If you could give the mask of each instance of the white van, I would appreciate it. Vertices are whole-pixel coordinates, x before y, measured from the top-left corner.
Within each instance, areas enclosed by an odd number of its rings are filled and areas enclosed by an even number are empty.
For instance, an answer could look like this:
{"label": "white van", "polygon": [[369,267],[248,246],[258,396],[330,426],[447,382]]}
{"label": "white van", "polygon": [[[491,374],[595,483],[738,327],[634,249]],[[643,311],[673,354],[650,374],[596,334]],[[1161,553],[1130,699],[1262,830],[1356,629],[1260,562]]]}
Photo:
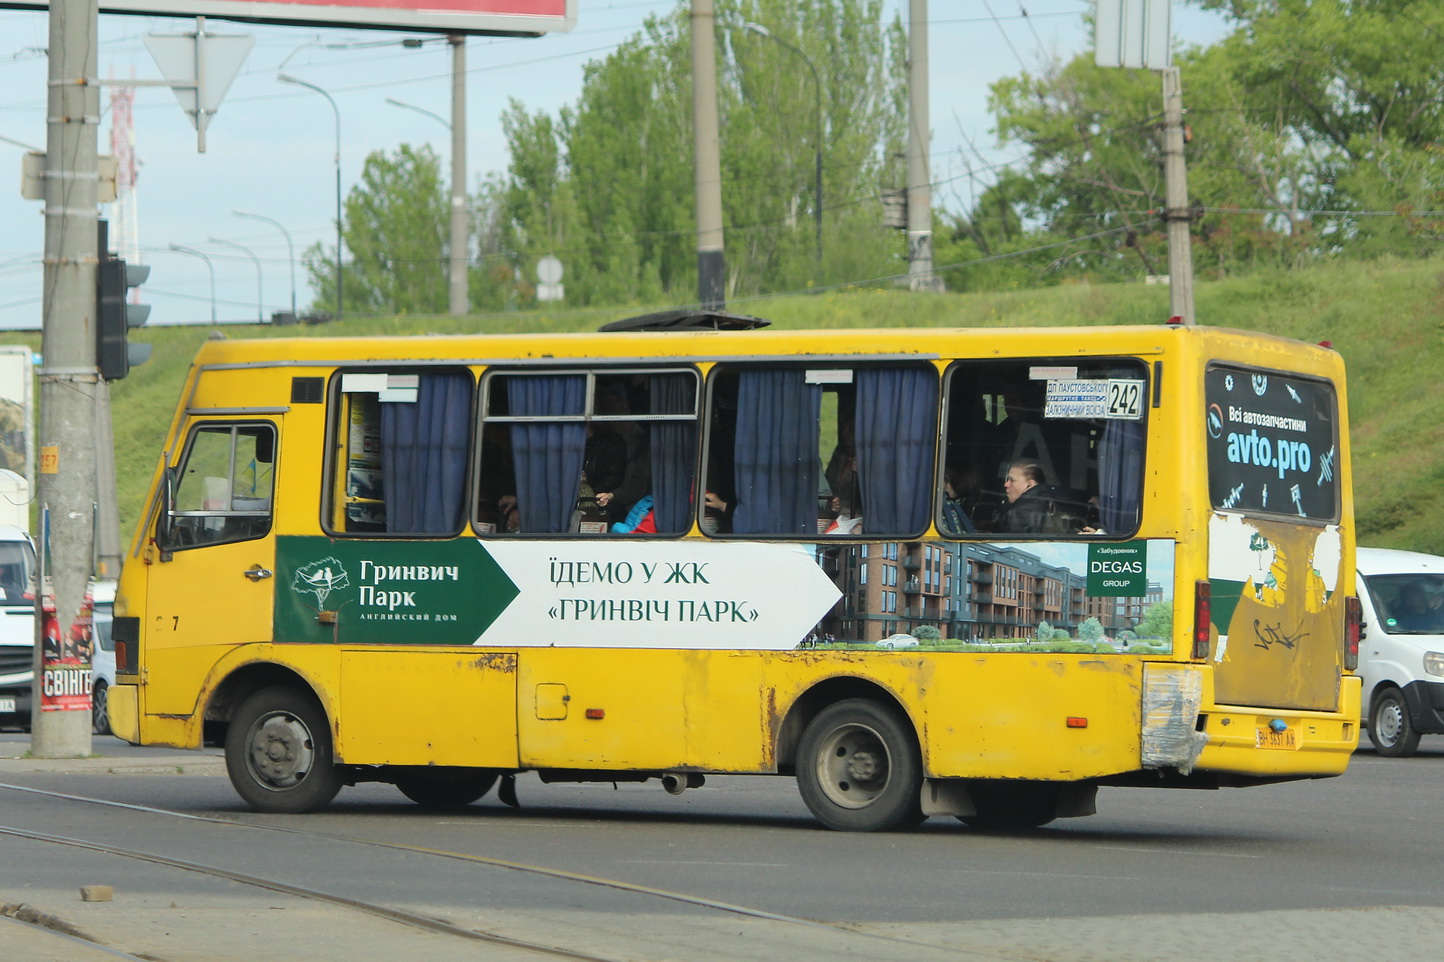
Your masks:
{"label": "white van", "polygon": [[1358,593],[1362,606],[1363,629],[1357,674],[1363,679],[1363,718],[1378,754],[1397,758],[1415,753],[1422,734],[1444,734],[1444,557],[1392,549],[1361,548],[1357,549]]}
{"label": "white van", "polygon": [[13,525],[0,524],[0,728],[29,725],[32,692],[35,607],[31,587],[34,583],[35,553],[31,540],[24,530]]}

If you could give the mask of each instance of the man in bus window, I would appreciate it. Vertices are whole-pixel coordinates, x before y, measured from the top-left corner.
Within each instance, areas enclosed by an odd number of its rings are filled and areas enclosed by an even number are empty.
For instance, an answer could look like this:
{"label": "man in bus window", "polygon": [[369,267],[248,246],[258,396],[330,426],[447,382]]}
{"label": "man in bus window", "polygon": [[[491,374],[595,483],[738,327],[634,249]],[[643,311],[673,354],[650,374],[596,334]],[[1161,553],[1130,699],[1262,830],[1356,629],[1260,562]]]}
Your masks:
{"label": "man in bus window", "polygon": [[999,518],[997,528],[1001,532],[1037,534],[1042,532],[1050,511],[1050,494],[1043,468],[1038,463],[1027,461],[1015,461],[1009,466],[1004,483],[1004,491],[1008,502]]}

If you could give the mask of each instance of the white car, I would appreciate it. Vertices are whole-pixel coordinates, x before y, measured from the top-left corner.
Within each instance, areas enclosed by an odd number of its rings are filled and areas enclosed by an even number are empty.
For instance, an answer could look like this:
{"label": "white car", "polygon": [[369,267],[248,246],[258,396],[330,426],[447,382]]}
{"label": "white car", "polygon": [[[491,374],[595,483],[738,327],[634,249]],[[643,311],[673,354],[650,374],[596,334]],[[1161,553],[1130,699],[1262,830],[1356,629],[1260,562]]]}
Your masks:
{"label": "white car", "polygon": [[35,553],[29,537],[21,528],[0,523],[0,727],[28,727],[30,723],[35,627],[35,601],[30,592],[35,570]]}
{"label": "white car", "polygon": [[1357,674],[1363,679],[1363,719],[1375,749],[1381,755],[1395,757],[1411,756],[1417,749],[1421,734],[1444,734],[1444,557],[1392,549],[1359,548],[1356,555],[1363,626]]}
{"label": "white car", "polygon": [[116,668],[114,645],[111,631],[116,583],[108,580],[94,582],[92,586],[93,610],[92,691],[93,733],[107,735],[111,732],[107,711],[109,687],[115,684]]}

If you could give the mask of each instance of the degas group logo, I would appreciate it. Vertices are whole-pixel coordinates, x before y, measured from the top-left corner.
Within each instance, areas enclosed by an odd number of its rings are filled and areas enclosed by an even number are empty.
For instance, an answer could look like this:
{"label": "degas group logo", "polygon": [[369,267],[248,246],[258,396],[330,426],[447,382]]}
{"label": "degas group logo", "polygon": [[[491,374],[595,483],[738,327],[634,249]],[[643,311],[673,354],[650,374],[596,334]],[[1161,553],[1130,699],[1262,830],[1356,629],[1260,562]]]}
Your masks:
{"label": "degas group logo", "polygon": [[295,571],[291,583],[292,590],[302,595],[315,595],[317,609],[324,609],[329,595],[335,590],[349,587],[351,583],[347,572],[341,561],[333,556],[299,566]]}

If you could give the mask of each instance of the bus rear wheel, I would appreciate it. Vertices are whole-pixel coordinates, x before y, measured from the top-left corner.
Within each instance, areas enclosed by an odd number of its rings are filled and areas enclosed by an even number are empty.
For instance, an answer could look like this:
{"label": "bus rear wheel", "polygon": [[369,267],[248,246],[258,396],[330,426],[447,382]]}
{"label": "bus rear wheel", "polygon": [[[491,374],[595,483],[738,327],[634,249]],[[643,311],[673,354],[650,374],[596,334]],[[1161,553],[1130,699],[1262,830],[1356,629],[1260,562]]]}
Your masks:
{"label": "bus rear wheel", "polygon": [[293,687],[266,688],[246,698],[232,719],[226,738],[225,751],[228,774],[235,790],[247,804],[259,812],[293,814],[318,810],[330,802],[342,786],[342,772],[336,767],[329,724],[321,707],[312,696]]}
{"label": "bus rear wheel", "polygon": [[462,770],[457,772],[428,773],[398,777],[395,782],[397,789],[410,800],[425,808],[458,808],[471,804],[486,795],[497,781],[497,774],[487,771]]}
{"label": "bus rear wheel", "polygon": [[845,831],[884,831],[916,824],[922,820],[920,792],[922,783],[920,754],[912,728],[895,712],[869,699],[851,699],[835,703],[822,711],[808,725],[798,746],[797,777],[800,794],[813,815],[828,828]]}
{"label": "bus rear wheel", "polygon": [[1376,693],[1372,699],[1368,725],[1370,739],[1379,755],[1390,757],[1408,757],[1416,752],[1422,734],[1413,726],[1408,705],[1400,689],[1391,687]]}

